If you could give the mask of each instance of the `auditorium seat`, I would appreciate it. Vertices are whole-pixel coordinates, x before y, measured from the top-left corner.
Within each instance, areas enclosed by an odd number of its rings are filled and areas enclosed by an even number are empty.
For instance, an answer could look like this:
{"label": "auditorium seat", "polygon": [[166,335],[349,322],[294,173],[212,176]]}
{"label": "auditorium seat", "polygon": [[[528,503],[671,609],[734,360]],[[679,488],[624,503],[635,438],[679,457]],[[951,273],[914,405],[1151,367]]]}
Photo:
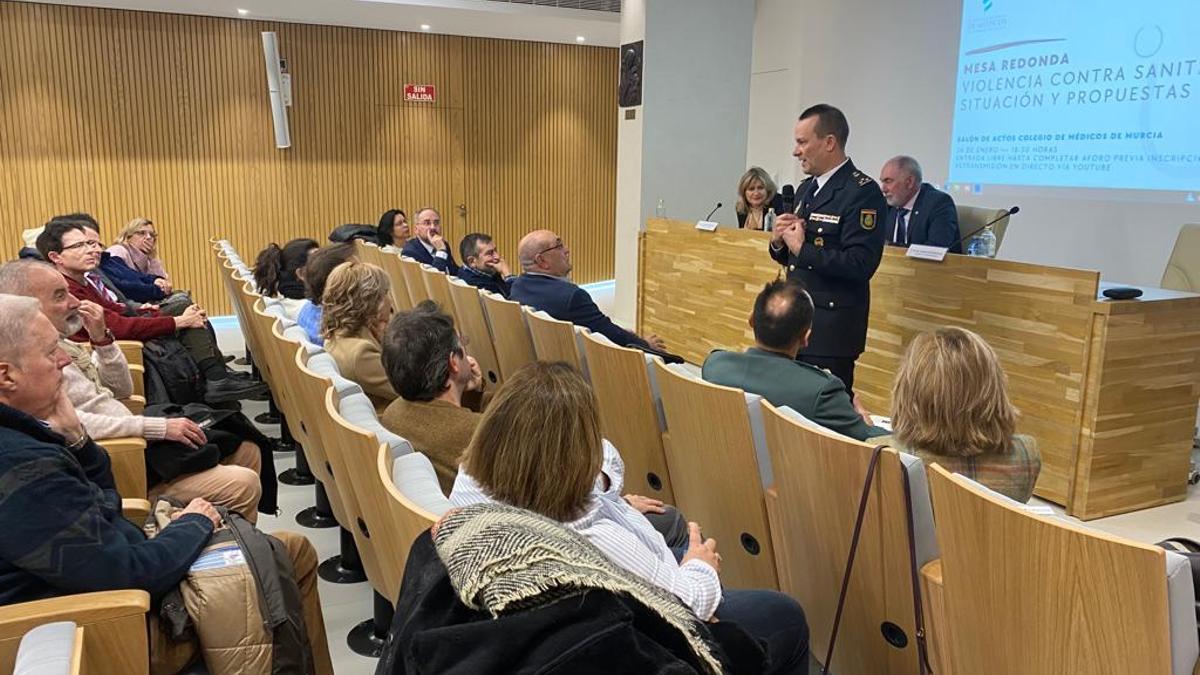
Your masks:
{"label": "auditorium seat", "polygon": [[626,465],[625,492],[651,497],[673,504],[675,499],[664,450],[662,433],[665,427],[653,364],[662,360],[641,350],[617,346],[600,333],[585,332],[583,336],[584,351],[591,370],[591,383],[597,399],[602,433],[620,452]]}
{"label": "auditorium seat", "polygon": [[421,263],[405,256],[401,256],[400,261],[400,267],[403,278],[410,295],[412,306],[416,306],[422,301],[430,298],[425,286],[421,270]]}
{"label": "auditorium seat", "polygon": [[143,499],[147,498],[148,490],[145,459],[146,441],[139,437],[118,437],[95,441],[109,454],[112,472],[118,493],[125,497]]}
{"label": "auditorium seat", "polygon": [[413,297],[402,269],[400,254],[396,251],[388,251],[386,246],[379,257],[379,266],[386,271],[391,281],[391,295],[396,311],[403,311],[412,309],[414,305]]}
{"label": "auditorium seat", "polygon": [[[766,504],[781,590],[798,600],[804,608],[810,627],[810,643],[814,658],[825,662],[848,555],[873,446],[824,429],[787,407],[777,408],[763,401],[763,415],[775,484],[767,491]],[[909,556],[904,482],[906,474],[911,488],[917,567],[938,556],[924,466],[919,459],[885,448],[880,454],[867,504],[832,662],[831,672],[848,675],[918,675],[912,568]]]}
{"label": "auditorium seat", "polygon": [[40,625],[30,630],[21,638],[16,657],[16,664],[13,670],[13,675],[77,675],[87,672],[82,663],[83,637],[84,629],[69,621],[57,621]]}
{"label": "auditorium seat", "polygon": [[587,363],[583,355],[582,342],[582,333],[587,329],[580,329],[572,323],[555,319],[544,311],[522,305],[537,360],[555,362],[565,362],[577,369],[590,381]]}
{"label": "auditorium seat", "polygon": [[81,650],[72,659],[78,658],[79,672],[88,675],[145,675],[149,673],[149,650],[146,624],[150,603],[149,594],[138,590],[117,590],[101,592],[76,594],[0,607],[0,673],[19,673],[23,675],[41,675],[60,672],[46,668],[47,662],[35,663],[33,668],[14,672],[18,650],[24,637],[37,627],[56,622],[74,623],[73,638],[83,640],[75,647]]}
{"label": "auditorium seat", "polygon": [[456,319],[456,328],[469,342],[467,352],[476,359],[489,386],[499,385],[502,379],[492,335],[483,307],[478,289],[455,277],[448,277],[450,295],[453,301]]}
{"label": "auditorium seat", "polygon": [[1088,673],[1137,673],[1141,675],[1185,675],[1194,671],[1199,653],[1192,572],[1185,557],[1155,547],[1100,532],[1060,519],[1033,514],[1020,504],[935,464],[929,467],[929,482],[942,558],[923,567],[922,579],[935,655],[934,672],[949,675],[972,675]]}
{"label": "auditorium seat", "polygon": [[771,483],[771,471],[762,424],[760,396],[705,382],[681,365],[664,365],[656,360],[654,366],[661,391],[667,429],[663,442],[676,505],[691,520],[699,523],[707,536],[715,538],[723,558],[721,575],[724,585],[736,588],[778,588],[778,583],[764,500],[764,488]]}
{"label": "auditorium seat", "polygon": [[1160,285],[1163,288],[1196,293],[1200,293],[1200,224],[1184,224],[1178,234],[1171,254],[1163,273]]}
{"label": "auditorium seat", "polygon": [[484,290],[481,295],[489,325],[492,330],[493,342],[502,378],[507,379],[523,366],[536,359],[528,325],[520,304]]}
{"label": "auditorium seat", "polygon": [[459,323],[449,285],[449,276],[431,266],[422,264],[420,270],[426,296],[436,302],[446,314],[454,317],[456,325]]}
{"label": "auditorium seat", "polygon": [[[991,208],[956,205],[959,225],[960,237],[965,237],[992,220],[1001,216],[1007,210],[1002,208]],[[998,252],[1001,247],[1010,218],[1006,216],[991,226],[996,238],[996,247]],[[963,248],[965,253],[966,245],[964,241]]]}

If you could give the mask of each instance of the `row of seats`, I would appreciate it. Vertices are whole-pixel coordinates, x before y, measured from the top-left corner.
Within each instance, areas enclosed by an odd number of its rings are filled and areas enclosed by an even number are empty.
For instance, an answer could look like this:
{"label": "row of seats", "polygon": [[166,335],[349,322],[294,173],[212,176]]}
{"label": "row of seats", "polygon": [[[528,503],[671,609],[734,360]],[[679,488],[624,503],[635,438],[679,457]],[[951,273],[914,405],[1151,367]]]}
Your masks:
{"label": "row of seats", "polygon": [[[589,377],[599,402],[603,434],[621,450],[628,468],[629,488],[674,503],[721,543],[724,581],[731,586],[777,588],[798,598],[809,616],[814,654],[825,660],[851,543],[861,511],[854,567],[848,579],[833,669],[840,673],[917,673],[919,635],[927,636],[935,672],[1191,672],[1199,652],[1190,571],[1183,557],[1049,518],[937,466],[927,468],[916,458],[849,439],[822,429],[788,408],[776,408],[755,395],[703,382],[688,367],[673,365],[460,283],[436,271],[367,244],[360,257],[392,272],[394,301],[401,310],[432,298],[453,314],[488,379],[495,384],[533,358],[571,362]],[[352,529],[371,582],[383,597],[396,598],[409,544],[447,507],[427,459],[379,427],[370,403],[353,384],[340,380],[314,347],[289,342],[287,321],[271,317],[270,301],[252,295],[245,266],[230,253],[230,288],[240,293],[239,310],[251,349],[291,356],[291,363],[267,363],[265,375],[288,418],[302,420],[297,437],[310,453],[310,465],[330,492],[338,521]],[[864,482],[872,463],[876,466],[864,499]],[[912,572],[913,561],[922,571],[920,585]],[[915,610],[924,604],[923,631]],[[296,380],[311,371],[315,384]],[[324,408],[314,396],[324,386]]]}

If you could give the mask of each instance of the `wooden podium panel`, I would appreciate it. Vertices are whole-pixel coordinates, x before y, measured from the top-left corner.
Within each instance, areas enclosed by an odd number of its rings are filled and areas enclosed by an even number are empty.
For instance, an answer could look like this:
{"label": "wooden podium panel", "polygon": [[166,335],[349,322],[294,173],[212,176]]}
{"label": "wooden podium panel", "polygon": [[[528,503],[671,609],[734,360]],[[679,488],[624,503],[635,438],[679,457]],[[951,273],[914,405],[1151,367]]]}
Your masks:
{"label": "wooden podium panel", "polygon": [[[873,279],[867,350],[857,362],[856,388],[871,411],[889,415],[892,381],[904,348],[917,333],[953,324],[978,332],[998,351],[1009,379],[1010,394],[1021,413],[1017,429],[1036,438],[1044,463],[1035,494],[1067,507],[1070,514],[1087,519],[1183,500],[1200,384],[1200,296],[1152,289],[1141,301],[1098,301],[1099,273],[950,254],[941,264],[908,258],[900,249],[888,248]],[[721,228],[714,232],[696,231],[691,223],[652,218],[640,238],[638,329],[663,336],[670,350],[697,364],[713,349],[744,349],[754,343],[748,320],[756,294],[782,269],[766,253],[770,234]]]}

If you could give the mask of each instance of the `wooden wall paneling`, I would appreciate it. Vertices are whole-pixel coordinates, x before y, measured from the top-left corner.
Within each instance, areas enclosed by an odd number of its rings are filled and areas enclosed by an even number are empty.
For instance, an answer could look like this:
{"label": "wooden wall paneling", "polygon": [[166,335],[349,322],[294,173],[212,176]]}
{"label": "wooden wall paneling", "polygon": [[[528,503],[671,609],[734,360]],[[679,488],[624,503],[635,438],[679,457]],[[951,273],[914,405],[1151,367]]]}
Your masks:
{"label": "wooden wall paneling", "polygon": [[[227,237],[250,262],[265,244],[305,236],[324,241],[333,226],[348,222],[375,223],[383,210],[434,204],[442,213],[447,238],[454,246],[470,230],[490,231],[514,265],[516,240],[535,225],[558,228],[575,250],[576,280],[586,282],[611,277],[615,199],[615,50],[609,49],[55,5],[3,2],[0,9],[0,231],[12,252],[18,233],[59,213],[83,209],[98,217],[107,243],[127,220],[142,214],[159,225],[161,253],[176,282],[217,315],[230,310],[205,254],[210,236]],[[259,31],[276,30],[293,78],[294,105],[288,111],[293,148],[274,149]],[[439,90],[435,104],[405,103],[404,83],[434,84]],[[467,219],[458,216],[457,204],[467,205]]]}

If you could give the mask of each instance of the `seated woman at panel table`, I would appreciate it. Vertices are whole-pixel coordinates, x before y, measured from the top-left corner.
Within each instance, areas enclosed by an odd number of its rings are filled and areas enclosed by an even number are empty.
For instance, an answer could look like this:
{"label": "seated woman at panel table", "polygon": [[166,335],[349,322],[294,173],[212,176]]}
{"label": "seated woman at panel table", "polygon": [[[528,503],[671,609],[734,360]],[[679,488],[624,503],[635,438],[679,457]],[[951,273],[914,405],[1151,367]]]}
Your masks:
{"label": "seated woman at panel table", "polygon": [[976,333],[958,327],[945,327],[935,331],[920,334],[910,344],[899,367],[892,393],[892,435],[876,438],[871,442],[885,444],[965,476],[1024,504],[1030,499],[1041,468],[1041,461],[1035,438],[1014,432],[1018,412],[1009,400],[1006,378],[995,351]]}
{"label": "seated woman at panel table", "polygon": [[341,243],[328,245],[310,253],[304,267],[303,278],[305,289],[305,302],[296,315],[296,321],[304,330],[310,342],[323,346],[324,340],[321,333],[322,317],[321,303],[328,277],[335,268],[346,261],[355,259],[355,249],[353,244]]}
{"label": "seated woman at panel table", "polygon": [[391,286],[389,277],[383,269],[370,263],[350,261],[341,264],[330,274],[324,290],[322,306],[322,331],[325,349],[334,359],[342,376],[360,385],[380,414],[397,397],[382,362],[381,342],[394,310],[390,294]]}
{"label": "seated woman at panel table", "polygon": [[304,238],[290,240],[282,248],[273,241],[257,255],[253,273],[258,292],[265,297],[280,297],[286,315],[293,321],[304,306],[306,289],[303,281],[304,267],[311,252],[319,248],[319,244],[315,240]]}
{"label": "seated woman at panel table", "polygon": [[764,230],[767,211],[772,207],[772,202],[776,194],[776,186],[765,170],[759,167],[751,167],[742,177],[739,181],[737,190],[738,196],[735,206],[739,228],[757,230]]}
{"label": "seated woman at panel table", "polygon": [[807,673],[808,629],[803,610],[793,599],[776,591],[722,589],[719,578],[720,560],[715,541],[702,539],[698,525],[690,523],[690,545],[679,560],[644,516],[621,498],[622,475],[611,476],[603,493],[595,488],[604,462],[596,399],[582,375],[564,363],[533,362],[523,367],[504,383],[487,408],[464,455],[450,498],[455,507],[494,501],[533,511],[563,524],[581,534],[616,565],[674,594],[701,620],[731,621],[765,643],[772,673]]}

